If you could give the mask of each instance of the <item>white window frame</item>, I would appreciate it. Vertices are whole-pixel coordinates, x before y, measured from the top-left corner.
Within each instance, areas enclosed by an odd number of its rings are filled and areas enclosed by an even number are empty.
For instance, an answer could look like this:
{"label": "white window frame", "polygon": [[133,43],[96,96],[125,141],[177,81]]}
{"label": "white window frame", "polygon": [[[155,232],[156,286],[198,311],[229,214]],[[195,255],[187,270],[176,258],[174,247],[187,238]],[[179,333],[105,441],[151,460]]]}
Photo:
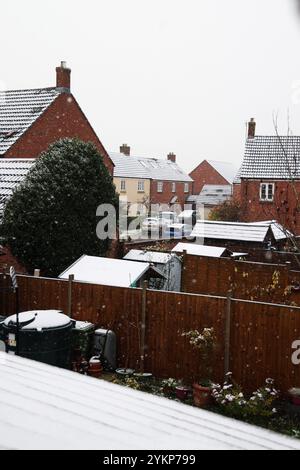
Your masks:
{"label": "white window frame", "polygon": [[145,192],[145,184],[144,180],[139,180],[138,183],[138,192]]}
{"label": "white window frame", "polygon": [[157,191],[158,193],[162,193],[163,191],[163,183],[162,181],[158,181],[157,184]]}
{"label": "white window frame", "polygon": [[172,193],[176,193],[176,182],[172,182]]}
{"label": "white window frame", "polygon": [[120,182],[120,191],[122,192],[126,192],[126,180],[122,179]]}
{"label": "white window frame", "polygon": [[184,193],[189,193],[189,183],[184,183]]}
{"label": "white window frame", "polygon": [[260,186],[260,201],[263,202],[272,202],[274,201],[275,185],[274,183],[270,183],[266,182],[267,183],[261,183]]}

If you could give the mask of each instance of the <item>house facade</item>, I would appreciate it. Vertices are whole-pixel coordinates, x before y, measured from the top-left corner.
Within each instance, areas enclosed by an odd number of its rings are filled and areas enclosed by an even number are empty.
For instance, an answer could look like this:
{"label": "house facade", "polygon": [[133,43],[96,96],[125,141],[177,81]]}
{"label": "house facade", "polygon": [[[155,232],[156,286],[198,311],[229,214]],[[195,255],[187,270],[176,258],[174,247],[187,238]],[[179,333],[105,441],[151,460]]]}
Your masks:
{"label": "house facade", "polygon": [[62,138],[76,138],[94,143],[101,155],[110,173],[113,174],[113,164],[106,150],[71,92],[71,71],[63,61],[60,66],[56,68],[56,87],[27,90],[16,90],[0,92],[0,158],[23,159],[38,158],[40,154],[48,148],[50,144]]}
{"label": "house facade", "polygon": [[233,181],[236,174],[236,169],[231,163],[218,161],[208,160],[204,160],[189,174],[193,181],[193,195],[199,195],[205,185],[231,185]]}
{"label": "house facade", "polygon": [[249,222],[270,219],[275,219],[296,235],[300,235],[300,207],[299,203],[300,189],[300,136],[256,136],[256,125],[253,118],[248,124],[248,136],[246,142],[243,162],[234,183],[234,197],[241,202],[244,220]]}
{"label": "house facade", "polygon": [[129,146],[123,144],[120,148],[120,153],[110,153],[110,157],[114,164],[114,180],[117,190],[120,195],[120,200],[127,201],[128,205],[128,212],[130,216],[134,216],[146,209],[149,210],[151,205],[164,206],[177,204],[183,207],[192,192],[192,180],[189,175],[182,170],[176,163],[176,156],[172,153],[168,155],[167,159],[147,158],[143,157],[131,156]]}

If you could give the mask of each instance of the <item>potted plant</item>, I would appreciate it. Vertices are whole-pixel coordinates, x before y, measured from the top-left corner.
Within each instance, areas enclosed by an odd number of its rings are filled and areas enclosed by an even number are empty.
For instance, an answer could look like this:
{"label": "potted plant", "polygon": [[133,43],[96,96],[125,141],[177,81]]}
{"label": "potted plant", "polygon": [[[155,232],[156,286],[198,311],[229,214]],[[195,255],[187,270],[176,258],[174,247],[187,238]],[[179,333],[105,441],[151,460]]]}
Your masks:
{"label": "potted plant", "polygon": [[175,396],[176,390],[176,388],[178,384],[177,380],[173,378],[167,378],[169,379],[164,379],[161,384],[161,389],[164,395],[168,397]]}
{"label": "potted plant", "polygon": [[300,406],[300,388],[293,388],[289,390],[289,395],[291,398],[293,404],[297,406]]}
{"label": "potted plant", "polygon": [[193,383],[193,390],[194,402],[196,406],[201,407],[208,406],[212,401],[212,384],[211,380],[212,372],[212,366],[211,366],[216,346],[216,340],[215,333],[213,328],[204,328],[202,332],[195,330],[185,332],[181,335],[188,338],[190,345],[199,352],[201,359],[201,377],[198,383]]}
{"label": "potted plant", "polygon": [[191,388],[180,384],[178,385],[177,385],[175,389],[176,391],[176,396],[179,400],[183,401],[189,398],[190,395],[192,391]]}

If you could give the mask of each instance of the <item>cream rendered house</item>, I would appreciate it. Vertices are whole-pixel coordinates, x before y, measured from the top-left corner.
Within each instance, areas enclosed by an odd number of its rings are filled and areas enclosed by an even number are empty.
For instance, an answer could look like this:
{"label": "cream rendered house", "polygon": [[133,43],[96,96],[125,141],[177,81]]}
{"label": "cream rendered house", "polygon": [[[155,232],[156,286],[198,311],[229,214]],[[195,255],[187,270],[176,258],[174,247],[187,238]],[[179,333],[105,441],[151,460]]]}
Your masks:
{"label": "cream rendered house", "polygon": [[114,182],[121,201],[127,204],[129,217],[134,217],[140,214],[145,215],[145,205],[149,204],[150,200],[150,194],[151,180],[148,172],[140,163],[138,159],[130,157],[126,153],[126,146],[122,146],[121,151],[123,149],[124,153],[110,153],[110,156],[115,166],[114,171]]}

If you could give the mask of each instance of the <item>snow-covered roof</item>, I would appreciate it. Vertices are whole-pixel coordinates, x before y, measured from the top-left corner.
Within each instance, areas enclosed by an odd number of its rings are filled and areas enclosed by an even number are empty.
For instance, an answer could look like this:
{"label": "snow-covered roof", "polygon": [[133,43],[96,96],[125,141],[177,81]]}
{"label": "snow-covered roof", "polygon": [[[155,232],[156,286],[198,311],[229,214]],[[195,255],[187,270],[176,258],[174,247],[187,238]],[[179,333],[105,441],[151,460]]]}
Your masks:
{"label": "snow-covered roof", "polygon": [[173,248],[172,252],[178,253],[182,253],[185,251],[190,255],[194,255],[218,258],[224,256],[227,252],[230,256],[230,252],[224,247],[221,247],[207,246],[194,243],[184,243],[180,242]]}
{"label": "snow-covered roof", "polygon": [[75,280],[85,282],[96,284],[123,287],[130,287],[140,279],[150,268],[150,263],[144,263],[140,262],[116,259],[83,255],[72,265],[65,270],[59,277],[62,279],[68,279],[69,275],[73,274],[75,276]]}
{"label": "snow-covered roof", "polygon": [[181,169],[178,164],[166,159],[166,160],[154,158],[149,158],[133,156],[125,156],[124,154],[111,152],[109,155],[115,165],[114,172],[114,177],[127,178],[137,178],[164,181],[191,182],[193,181],[188,174]]}
{"label": "snow-covered roof", "polygon": [[34,159],[12,159],[0,158],[0,219],[1,219],[6,201],[9,199],[12,194],[14,189],[24,180],[31,167],[34,165],[35,161]]}
{"label": "snow-covered roof", "polygon": [[255,242],[263,242],[267,241],[267,235],[272,234],[277,241],[289,238],[287,233],[280,224],[273,222],[245,223],[232,222],[214,221],[198,221],[195,226],[191,235],[198,238],[209,238],[216,239]]}
{"label": "snow-covered roof", "polygon": [[34,361],[0,352],[0,448],[15,450],[119,450],[146,450],[150,449],[199,450],[207,449],[258,450],[293,450],[300,449],[300,441],[213,413],[170,400],[90,377]]}
{"label": "snow-covered roof", "polygon": [[229,162],[211,160],[207,160],[208,163],[224,178],[228,181],[228,183],[232,184],[235,176],[236,174],[236,166]]}
{"label": "snow-covered roof", "polygon": [[40,88],[40,89],[0,91],[0,156],[5,154],[12,146],[46,110],[52,104],[62,91],[56,88]]}
{"label": "snow-covered roof", "polygon": [[208,206],[215,206],[222,203],[227,200],[229,200],[232,196],[232,185],[210,185],[208,184],[203,186],[202,190],[199,195],[192,195],[188,197],[187,202],[192,202],[203,205]]}
{"label": "snow-covered roof", "polygon": [[247,139],[246,143],[244,159],[239,174],[239,178],[258,179],[285,179],[300,178],[300,136],[254,136],[256,137]]}
{"label": "snow-covered roof", "polygon": [[151,251],[147,251],[139,250],[132,249],[125,255],[123,259],[127,260],[138,261],[157,264],[167,264],[170,260],[174,258],[174,256],[169,253]]}

